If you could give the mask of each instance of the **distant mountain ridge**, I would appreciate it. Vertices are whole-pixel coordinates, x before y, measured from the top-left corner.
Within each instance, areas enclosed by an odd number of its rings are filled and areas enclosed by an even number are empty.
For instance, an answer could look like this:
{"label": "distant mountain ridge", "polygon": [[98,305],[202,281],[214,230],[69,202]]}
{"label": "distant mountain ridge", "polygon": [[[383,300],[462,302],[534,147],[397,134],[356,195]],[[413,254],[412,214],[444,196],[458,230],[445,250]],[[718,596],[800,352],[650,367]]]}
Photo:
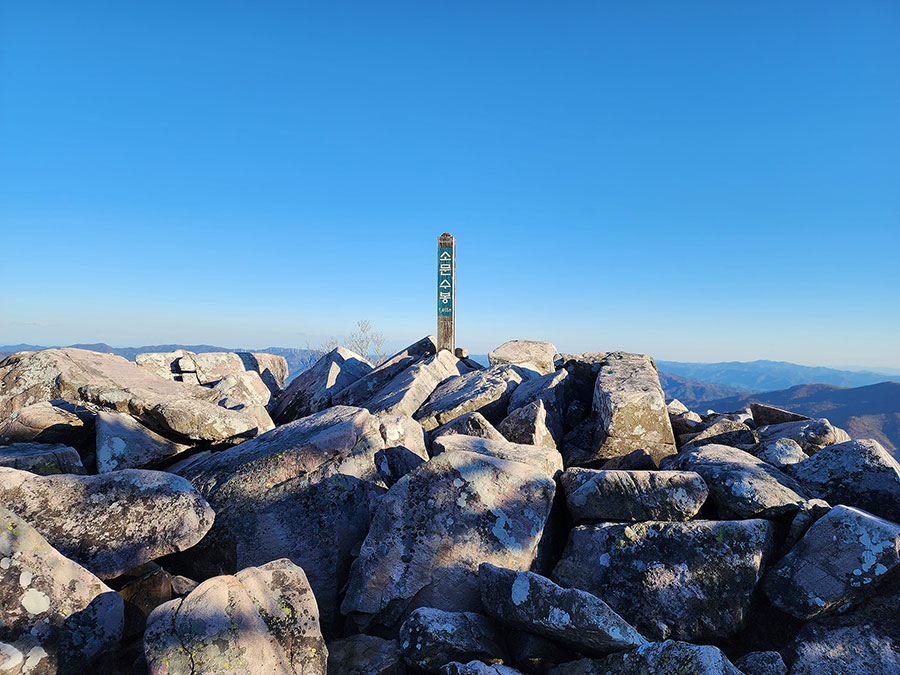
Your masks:
{"label": "distant mountain ridge", "polygon": [[667,398],[674,398],[691,407],[698,402],[708,399],[720,399],[750,393],[746,388],[728,385],[706,382],[661,371],[659,375],[661,385]]}

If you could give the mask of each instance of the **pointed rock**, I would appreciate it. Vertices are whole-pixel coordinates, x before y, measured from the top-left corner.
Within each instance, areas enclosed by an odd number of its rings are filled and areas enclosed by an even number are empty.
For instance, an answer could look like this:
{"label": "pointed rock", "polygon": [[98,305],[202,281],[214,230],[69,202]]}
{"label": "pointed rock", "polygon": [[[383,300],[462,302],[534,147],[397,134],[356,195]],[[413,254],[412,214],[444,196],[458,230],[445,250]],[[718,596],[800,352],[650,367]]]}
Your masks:
{"label": "pointed rock", "polygon": [[759,427],[790,422],[803,421],[810,420],[810,418],[802,415],[767,404],[757,403],[750,403],[750,409],[754,423]]}
{"label": "pointed rock", "polygon": [[490,440],[506,441],[505,437],[498,431],[491,424],[480,412],[465,413],[428,433],[432,441],[440,436],[457,434],[483,438]]}
{"label": "pointed rock", "polygon": [[511,394],[524,379],[518,366],[500,365],[448,379],[438,386],[413,417],[430,431],[464,414],[471,412],[479,412],[489,420],[500,420],[506,412]]}
{"label": "pointed rock", "polygon": [[447,379],[470,372],[469,368],[448,351],[444,350],[410,366],[382,386],[364,406],[374,413],[384,413],[402,415],[413,415],[439,385]]}
{"label": "pointed rock", "polygon": [[556,444],[548,425],[548,413],[543,401],[538,399],[525,406],[518,408],[511,413],[498,425],[497,430],[508,440],[515,443],[542,446],[556,450]]}

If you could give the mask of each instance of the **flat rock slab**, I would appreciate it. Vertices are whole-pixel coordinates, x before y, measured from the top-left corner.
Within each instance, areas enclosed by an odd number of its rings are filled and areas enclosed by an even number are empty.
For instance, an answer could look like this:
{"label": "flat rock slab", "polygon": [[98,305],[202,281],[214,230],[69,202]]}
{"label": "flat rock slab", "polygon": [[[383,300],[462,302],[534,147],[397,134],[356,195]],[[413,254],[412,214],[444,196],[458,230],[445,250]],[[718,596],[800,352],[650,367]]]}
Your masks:
{"label": "flat rock slab", "polygon": [[78,453],[74,448],[57,444],[50,445],[42,443],[17,443],[12,445],[0,446],[0,467],[6,467],[18,469],[42,475],[70,473],[75,474],[84,474],[85,470]]}
{"label": "flat rock slab", "polygon": [[900,565],[900,526],[855,508],[839,505],[813,523],[792,550],[767,572],[762,587],[773,605],[801,619],[809,619],[823,614],[837,612],[871,595],[879,585],[887,580],[889,573]]}
{"label": "flat rock slab", "polygon": [[433,442],[432,451],[435,456],[445,452],[454,452],[458,451],[473,452],[501,459],[525,463],[541,470],[549,477],[555,477],[562,472],[562,457],[556,450],[542,446],[512,443],[504,440],[499,441],[467,436],[455,435],[440,437]]}
{"label": "flat rock slab", "polygon": [[118,646],[124,623],[124,607],[122,598],[86,569],[60,554],[32,527],[20,517],[0,506],[0,672],[29,673],[88,672],[98,657]]}
{"label": "flat rock slab", "polygon": [[565,491],[567,506],[575,522],[622,521],[685,521],[694,517],[707,498],[708,490],[706,483],[699,474],[687,471],[649,471],[597,470],[570,468],[561,477],[561,483]]}
{"label": "flat rock slab", "polygon": [[753,420],[757,427],[783,423],[810,420],[811,418],[775,406],[759,403],[750,403],[750,409]]}
{"label": "flat rock slab", "polygon": [[576,589],[564,589],[545,577],[530,572],[505,569],[483,563],[478,569],[482,603],[487,613],[508,626],[532,632],[567,645],[581,653],[598,655],[632,648],[647,642],[636,629],[619,616],[604,601],[589,593]]}
{"label": "flat rock slab", "polygon": [[471,412],[479,412],[489,420],[500,420],[506,413],[510,397],[515,389],[523,380],[522,371],[517,366],[507,365],[500,365],[451,378],[439,385],[414,416],[428,431],[432,430],[464,414]]}
{"label": "flat rock slab", "polygon": [[62,401],[42,401],[16,410],[6,420],[0,421],[0,445],[7,444],[32,442],[67,445],[80,448],[90,446],[93,440],[94,414],[82,406]]}
{"label": "flat rock slab", "polygon": [[558,354],[556,347],[551,343],[547,342],[527,340],[512,340],[501,345],[487,355],[491,366],[508,364],[517,365],[530,365],[535,367],[539,373],[544,374],[552,373],[555,369],[555,361]]}
{"label": "flat rock slab", "polygon": [[484,438],[491,440],[505,441],[506,439],[481,413],[475,412],[464,414],[429,432],[429,436],[432,440],[444,435],[451,435],[458,434]]}
{"label": "flat rock slab", "polygon": [[96,454],[97,470],[101,473],[128,468],[138,468],[149,466],[189,450],[192,446],[171,441],[149,429],[129,415],[104,411],[97,414],[96,422]]}
{"label": "flat rock slab", "polygon": [[203,673],[207,675],[253,675],[260,673],[295,675],[326,675],[327,649],[320,631],[315,600],[302,569],[284,558],[258,567],[249,567],[235,575],[215,577],[202,583],[186,597],[170,601],[156,608],[148,618],[144,644],[147,665],[150,675],[170,675],[174,673]]}
{"label": "flat rock slab", "polygon": [[595,660],[584,660],[562,665],[549,671],[548,675],[647,675],[651,674],[670,675],[743,675],[716,646],[696,645],[677,641],[667,640],[643,645],[631,651],[619,653]]}
{"label": "flat rock slab", "polygon": [[709,488],[711,499],[717,504],[721,516],[726,517],[750,518],[759,517],[776,519],[785,516],[792,516],[807,498],[801,485],[794,479],[767,463],[745,451],[722,445],[711,444],[683,451],[665,460],[663,468],[693,471],[701,475]]}
{"label": "flat rock slab", "polygon": [[384,412],[390,414],[413,415],[441,383],[450,378],[468,373],[470,369],[446,349],[408,367],[386,383],[365,403],[365,407],[374,413]]}
{"label": "flat rock slab", "polygon": [[442,667],[451,662],[478,659],[489,661],[501,661],[504,656],[503,638],[492,621],[478,613],[468,612],[449,612],[423,606],[412,612],[401,627],[399,637],[401,652],[406,663],[429,673],[441,674]]}
{"label": "flat rock slab", "polygon": [[359,554],[352,567],[342,611],[353,616],[359,626],[374,622],[394,627],[416,607],[429,606],[450,611],[468,611],[480,608],[477,568],[482,561],[513,569],[527,569],[534,559],[555,492],[555,483],[543,468],[528,463],[506,460],[474,452],[454,451],[438,455],[403,477],[382,498]]}
{"label": "flat rock slab", "polygon": [[279,396],[273,411],[272,418],[279,425],[319,412],[330,406],[332,394],[346,388],[372,371],[373,367],[367,359],[344,347],[339,346],[323,356],[311,367],[298,375]]}
{"label": "flat rock slab", "polygon": [[809,494],[832,503],[854,506],[895,522],[900,522],[900,465],[876,440],[854,440],[826,447],[804,461],[788,466],[785,470],[797,479]]}
{"label": "flat rock slab", "polygon": [[165,472],[141,470],[126,470],[95,476],[65,475],[41,476],[14,469],[0,468],[0,503],[8,504],[11,510],[31,524],[59,551],[103,579],[116,577],[132,567],[167,554],[186,549],[197,543],[210,528],[215,515],[209,505],[185,479]]}
{"label": "flat rock slab", "polygon": [[702,640],[732,635],[743,628],[749,610],[751,597],[773,547],[774,527],[769,521],[757,519],[736,521],[647,522],[630,524],[609,523],[577,526],[571,531],[568,544],[552,575],[553,580],[565,587],[578,588],[598,596],[644,635],[656,639]]}
{"label": "flat rock slab", "polygon": [[651,453],[657,461],[676,451],[675,441],[655,363],[649,356],[622,352],[614,352],[606,355],[602,362],[596,379],[593,397],[593,409],[599,421],[596,456],[600,458],[610,458],[627,454],[637,449],[644,449]]}

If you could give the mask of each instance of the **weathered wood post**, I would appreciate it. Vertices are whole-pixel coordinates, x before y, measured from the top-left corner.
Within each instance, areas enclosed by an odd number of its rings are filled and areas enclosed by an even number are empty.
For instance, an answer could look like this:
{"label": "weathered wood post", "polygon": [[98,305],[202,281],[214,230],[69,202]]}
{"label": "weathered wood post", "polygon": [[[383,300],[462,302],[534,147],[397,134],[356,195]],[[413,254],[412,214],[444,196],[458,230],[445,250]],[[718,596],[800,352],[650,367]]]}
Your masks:
{"label": "weathered wood post", "polygon": [[452,354],[455,350],[455,294],[456,246],[454,237],[448,233],[444,233],[438,239],[438,302],[437,321],[438,325],[437,340],[438,350],[449,350]]}

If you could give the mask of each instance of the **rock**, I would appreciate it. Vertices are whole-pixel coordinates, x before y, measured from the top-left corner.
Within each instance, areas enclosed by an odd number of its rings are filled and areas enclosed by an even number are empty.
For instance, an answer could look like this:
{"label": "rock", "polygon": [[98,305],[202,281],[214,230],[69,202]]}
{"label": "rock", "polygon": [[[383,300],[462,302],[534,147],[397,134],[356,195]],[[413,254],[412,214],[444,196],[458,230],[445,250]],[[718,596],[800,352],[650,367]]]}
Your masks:
{"label": "rock", "polygon": [[521,671],[515,669],[501,664],[495,664],[489,665],[477,660],[473,660],[466,664],[456,662],[452,662],[444,666],[440,671],[441,675],[522,675]]}
{"label": "rock", "polygon": [[124,622],[122,597],[81,566],[60,554],[32,527],[21,518],[0,506],[0,673],[27,673],[89,672],[100,656],[116,647],[122,634]]}
{"label": "rock", "polygon": [[[450,611],[467,611],[481,608],[477,577],[477,567],[482,561],[513,569],[528,569],[534,559],[555,492],[555,484],[542,467],[474,452],[446,451],[428,461],[397,482],[381,500],[359,554],[352,567],[342,610],[362,626],[375,622],[390,628],[416,607],[428,606]],[[444,436],[443,440],[472,437]]]}
{"label": "rock", "polygon": [[636,627],[643,635],[656,639],[704,640],[732,635],[744,626],[752,595],[774,543],[774,527],[768,520],[649,522],[629,524],[608,523],[577,526],[571,531],[568,544],[552,575],[553,580],[565,587],[578,588],[598,596],[624,619]]}
{"label": "rock", "polygon": [[759,651],[746,654],[735,661],[735,666],[745,675],[787,675],[787,668],[779,652],[775,651]]}
{"label": "rock", "polygon": [[172,593],[177,596],[185,596],[194,590],[199,584],[195,581],[187,577],[180,575],[175,575],[171,577]]}
{"label": "rock", "polygon": [[555,360],[558,354],[555,346],[548,342],[525,340],[512,340],[501,345],[489,353],[488,358],[491,366],[495,366],[509,364],[514,365],[533,364],[541,375],[545,375],[555,370]]}
{"label": "rock", "polygon": [[491,621],[482,615],[471,612],[450,612],[428,607],[420,607],[411,613],[400,628],[399,642],[402,655],[406,663],[430,673],[441,673],[441,668],[454,660],[465,662],[477,659],[492,662],[502,661],[505,652],[502,646],[502,638]]}
{"label": "rock", "polygon": [[777,519],[783,516],[792,516],[807,497],[797,481],[765,462],[744,451],[726,446],[711,444],[683,451],[664,462],[664,468],[693,471],[701,475],[709,488],[711,500],[717,504],[720,514],[724,517],[752,518],[757,517]]}
{"label": "rock", "polygon": [[[598,468],[611,460],[607,458],[598,456],[596,451],[595,434],[600,424],[598,415],[593,413],[564,435],[560,450],[567,468],[572,466]],[[657,466],[654,460],[653,468]]]}
{"label": "rock", "polygon": [[140,611],[145,619],[158,606],[172,599],[173,591],[171,575],[159,566],[149,563],[152,567],[143,574],[121,586],[120,593],[127,606],[133,607]]}
{"label": "rock", "polygon": [[839,505],[813,523],[793,549],[768,571],[763,581],[762,588],[774,606],[800,619],[809,619],[823,614],[837,612],[871,595],[877,587],[900,562],[900,525],[882,519],[855,508]]}
{"label": "rock", "polygon": [[790,465],[795,464],[806,459],[807,455],[796,441],[786,438],[782,438],[763,442],[748,450],[750,452],[762,460],[774,466],[779,469],[784,470]]}
{"label": "rock", "polygon": [[76,474],[84,474],[85,470],[78,453],[74,448],[57,444],[52,445],[41,443],[18,443],[0,447],[0,467],[8,467],[42,475],[69,473]]}
{"label": "rock", "polygon": [[190,572],[199,577],[228,572],[282,557],[289,558],[304,568],[316,597],[325,633],[330,636],[337,631],[339,593],[347,579],[353,554],[367,533],[373,511],[385,489],[375,459],[383,449],[382,420],[363,409],[337,406],[282,426],[233,448],[203,457],[175,469],[192,482],[216,510],[216,520],[208,535],[191,551]]}
{"label": "rock", "polygon": [[675,441],[655,363],[649,356],[619,352],[614,352],[607,355],[601,365],[594,389],[593,408],[599,419],[596,457],[609,458],[624,455],[637,449],[645,449],[658,461],[663,457],[675,453]]}
{"label": "rock", "polygon": [[388,382],[410,366],[437,353],[437,348],[435,338],[429,335],[391,357],[386,361],[349,385],[332,395],[332,405],[362,406]]}
{"label": "rock", "polygon": [[256,371],[262,380],[269,389],[272,397],[277,397],[283,389],[289,375],[289,367],[285,357],[263,352],[238,352],[247,371]]}
{"label": "rock", "polygon": [[636,471],[651,470],[656,470],[657,466],[655,461],[652,456],[646,450],[640,449],[622,456],[611,458],[602,464],[602,470],[632,470]]}
{"label": "rock", "polygon": [[426,435],[422,427],[409,416],[401,415],[377,414],[379,429],[386,448],[375,454],[375,463],[382,478],[388,487],[412,470],[429,459],[426,441]]}
{"label": "rock", "polygon": [[449,378],[469,373],[469,368],[447,350],[443,350],[408,367],[386,383],[364,405],[373,413],[383,412],[390,414],[413,415],[439,385]]}
{"label": "rock", "polygon": [[689,409],[682,402],[677,399],[672,399],[666,402],[666,407],[668,412],[670,416],[675,416],[683,414],[689,412]]}
{"label": "rock", "polygon": [[251,675],[267,673],[326,675],[327,650],[319,628],[316,604],[303,570],[285,558],[257,567],[247,568],[235,575],[215,577],[202,583],[185,598],[175,599],[156,608],[148,619],[144,642],[148,670],[151,675],[187,673]]}
{"label": "rock", "polygon": [[653,673],[663,675],[743,675],[717,647],[706,645],[696,645],[677,641],[667,640],[663,642],[647,643],[634,650],[611,655],[595,660],[586,659],[563,665],[550,671],[548,675],[646,675]]}
{"label": "rock", "polygon": [[[175,381],[179,381],[181,370],[179,366],[179,362],[182,357],[189,357],[193,353],[186,350],[180,349],[169,352],[152,352],[140,353],[136,355],[134,360],[136,365],[149,371],[164,379]],[[191,372],[195,371],[192,360],[188,359],[191,364]]]}
{"label": "rock", "polygon": [[781,549],[786,552],[793,548],[814,522],[831,510],[831,505],[823,500],[817,499],[812,499],[803,503],[791,522],[788,535]]}
{"label": "rock", "polygon": [[850,441],[849,437],[845,431],[832,425],[826,418],[783,423],[764,426],[757,429],[759,443],[785,438],[795,440],[807,454],[812,454],[829,445]]}
{"label": "rock", "polygon": [[526,571],[522,572],[501,568],[485,563],[478,568],[482,603],[487,614],[514,628],[530,631],[564,644],[583,653],[602,654],[633,648],[646,642],[642,636],[598,597],[577,589],[563,589],[545,577]]}
{"label": "rock", "polygon": [[126,470],[94,476],[63,475],[41,476],[14,469],[0,468],[0,503],[8,504],[15,513],[30,523],[62,554],[83,565],[100,578],[112,578],[139,564],[170,553],[191,547],[201,539],[213,522],[214,512],[186,480],[168,473],[142,470]]}
{"label": "rock", "polygon": [[684,446],[685,448],[698,447],[710,444],[717,444],[735,447],[750,447],[756,444],[756,438],[747,425],[740,422],[725,419],[717,421],[698,433]]}
{"label": "rock", "polygon": [[106,411],[98,413],[96,421],[96,459],[98,472],[103,473],[119,469],[144,467],[153,465],[190,449],[191,446],[173,442],[152,431],[128,415]]}
{"label": "rock", "polygon": [[458,451],[473,452],[512,461],[523,462],[541,470],[549,477],[554,478],[562,471],[562,463],[560,454],[552,449],[541,446],[518,444],[506,441],[495,441],[482,438],[458,435],[440,437],[433,442],[433,454],[436,456],[444,452],[454,452]]}
{"label": "rock", "polygon": [[822,617],[808,622],[802,627],[788,646],[782,650],[791,668],[792,675],[881,675],[900,672],[900,652],[896,649],[900,641],[900,590],[896,577],[878,590],[883,594],[865,601],[859,606],[841,614]]}
{"label": "rock", "polygon": [[272,416],[277,425],[284,424],[321,411],[330,406],[332,394],[349,386],[372,371],[372,366],[367,359],[343,347],[338,347],[323,356],[310,368],[298,375],[278,397]]}
{"label": "rock", "polygon": [[810,420],[810,418],[802,415],[779,408],[771,405],[759,403],[750,403],[750,410],[754,421],[757,427],[784,423]]}
{"label": "rock", "polygon": [[398,642],[364,634],[358,634],[349,637],[338,639],[328,643],[328,672],[345,675],[396,675],[403,672]]}
{"label": "rock", "polygon": [[251,406],[267,406],[271,399],[271,391],[256,371],[240,371],[228,375],[215,383],[211,388],[215,395],[217,404],[228,409],[240,409]]}
{"label": "rock", "polygon": [[504,631],[512,665],[527,673],[543,673],[560,664],[574,659],[572,650],[557,643],[529,632],[523,631]]}
{"label": "rock", "polygon": [[507,409],[510,395],[524,378],[517,366],[501,365],[451,378],[439,385],[427,400],[415,414],[414,418],[430,431],[466,413],[479,412],[490,421],[502,419]]}
{"label": "rock", "polygon": [[506,441],[505,437],[491,425],[481,413],[475,412],[464,414],[437,428],[428,434],[432,440],[440,436],[456,434],[485,438],[491,440]]}
{"label": "rock", "polygon": [[[193,370],[196,374],[200,384],[210,384],[237,373],[244,372],[245,368],[243,359],[236,352],[208,352],[206,353],[187,353],[188,358],[193,362]],[[189,372],[186,364],[181,366],[182,372]]]}
{"label": "rock", "polygon": [[508,440],[515,443],[541,446],[556,449],[556,444],[548,425],[548,413],[542,400],[538,399],[523,407],[518,408],[511,413],[498,425],[497,430]]}
{"label": "rock", "polygon": [[568,509],[576,522],[605,521],[684,521],[693,518],[698,512],[708,495],[707,485],[699,474],[686,471],[646,471],[596,470],[570,468],[561,477],[561,484],[565,490]]}
{"label": "rock", "polygon": [[876,440],[855,440],[828,446],[804,461],[789,466],[785,469],[799,481],[810,495],[835,503],[854,506],[886,519],[900,523],[900,465]]}
{"label": "rock", "polygon": [[580,400],[576,399],[570,402],[566,408],[565,412],[564,421],[565,426],[570,429],[575,427],[582,423],[588,417],[590,406]]}
{"label": "rock", "polygon": [[511,394],[508,409],[510,413],[535,401],[540,400],[545,404],[548,412],[549,425],[556,441],[561,441],[563,429],[562,422],[564,414],[567,413],[571,402],[570,398],[568,370],[560,370],[535,379],[523,381]]}
{"label": "rock", "polygon": [[61,401],[42,401],[17,410],[5,420],[0,420],[0,445],[33,442],[51,444],[61,444],[78,448],[89,447],[93,441],[94,414],[82,406]]}
{"label": "rock", "polygon": [[186,439],[197,441],[220,441],[255,435],[260,425],[255,416],[240,411],[227,409],[208,401],[185,398],[162,401],[145,412],[148,416],[161,430],[175,434]]}
{"label": "rock", "polygon": [[669,413],[670,424],[676,437],[687,434],[697,433],[703,428],[704,424],[700,415],[692,411],[688,411],[678,414]]}

